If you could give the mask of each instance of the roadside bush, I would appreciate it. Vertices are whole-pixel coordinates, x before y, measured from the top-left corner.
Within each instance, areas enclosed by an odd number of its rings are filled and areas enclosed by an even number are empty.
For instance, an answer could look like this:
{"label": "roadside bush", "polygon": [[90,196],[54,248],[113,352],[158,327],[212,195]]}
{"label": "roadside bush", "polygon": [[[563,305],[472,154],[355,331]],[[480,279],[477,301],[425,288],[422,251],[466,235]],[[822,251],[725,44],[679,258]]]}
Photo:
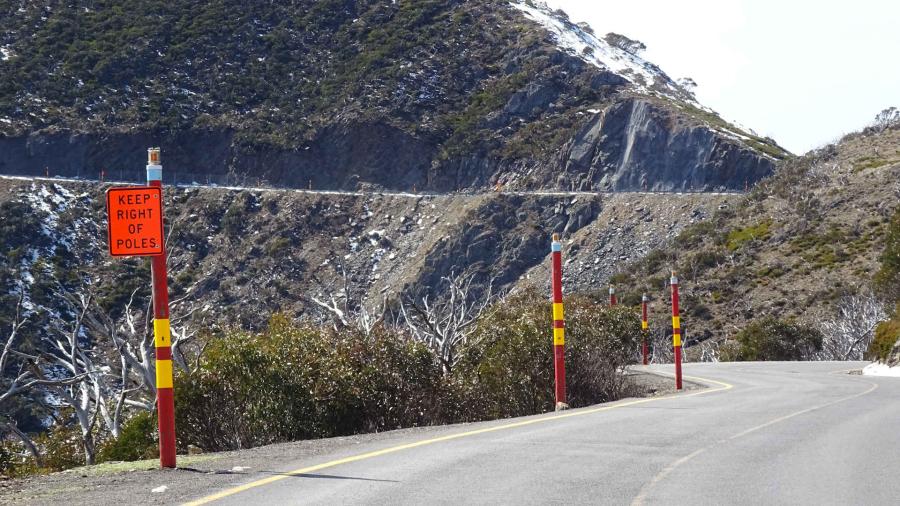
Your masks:
{"label": "roadside bush", "polygon": [[880,257],[881,267],[874,279],[876,288],[886,299],[894,301],[900,301],[900,208],[894,214],[889,225],[884,241],[884,249]]}
{"label": "roadside bush", "polygon": [[463,418],[467,420],[508,417],[542,412],[554,409],[553,351],[550,333],[550,303],[533,292],[511,298],[494,306],[490,312],[482,317],[467,346],[462,350],[459,363],[455,366],[453,381],[464,400]]}
{"label": "roadside bush", "polygon": [[809,360],[822,348],[823,335],[818,330],[792,322],[779,320],[771,317],[767,317],[750,324],[738,333],[735,337],[740,345],[739,353],[733,359],[742,361]]}
{"label": "roadside bush", "polygon": [[882,322],[876,327],[875,335],[866,353],[866,359],[887,362],[893,349],[900,340],[900,303],[898,303],[893,319]]}
{"label": "roadside bush", "polygon": [[12,477],[17,474],[16,469],[20,463],[19,450],[14,443],[10,441],[0,440],[0,477]]}
{"label": "roadside bush", "polygon": [[439,367],[430,351],[419,343],[400,338],[381,329],[368,336],[352,331],[338,332],[309,325],[295,325],[282,316],[275,316],[263,333],[232,332],[212,340],[196,372],[177,378],[176,397],[180,447],[195,444],[207,450],[244,448],[282,441],[334,436],[434,423],[441,421],[440,402],[445,387]]}
{"label": "roadside bush", "polygon": [[[479,419],[520,416],[554,409],[553,351],[550,327],[551,303],[534,291],[512,298],[497,306],[482,319],[454,372],[456,384],[464,397],[466,419]],[[639,317],[634,310],[621,306],[610,308],[587,297],[569,297],[566,302],[567,400],[572,407],[583,406],[615,399],[621,395],[624,384],[623,368],[633,362],[640,337]]]}
{"label": "roadside bush", "polygon": [[123,424],[119,437],[115,439],[111,438],[101,445],[98,451],[98,462],[111,461],[131,461],[155,458],[159,456],[157,433],[157,419],[154,413],[140,412]]}
{"label": "roadside bush", "polygon": [[[38,448],[42,449],[44,465],[40,471],[47,472],[60,471],[83,465],[85,463],[83,450],[79,433],[79,429],[75,423],[70,425],[56,425],[49,431],[34,438],[34,442]],[[30,456],[25,465],[35,468],[31,472],[39,472]]]}
{"label": "roadside bush", "polygon": [[719,361],[724,362],[732,362],[741,360],[741,344],[734,340],[729,338],[721,342],[719,346]]}
{"label": "roadside bush", "polygon": [[[283,316],[274,316],[265,332],[230,332],[212,339],[193,374],[176,377],[176,414],[180,449],[192,443],[206,450],[239,449],[283,441],[336,436],[413,426],[527,415],[554,409],[553,357],[550,302],[533,292],[504,301],[483,316],[449,377],[445,377],[432,351],[394,329],[378,328],[369,336],[349,329],[339,332],[308,324],[294,324]],[[567,300],[567,376],[569,405],[582,406],[619,398],[625,385],[623,368],[633,360],[640,337],[639,318],[635,310],[621,306],[612,309],[587,297],[572,297]],[[136,447],[146,443],[135,429]],[[119,448],[111,444],[109,456]]]}
{"label": "roadside bush", "polygon": [[624,367],[635,363],[641,337],[639,313],[633,309],[622,305],[612,307],[596,304],[580,297],[571,297],[567,305],[567,376],[569,405],[576,407],[614,400],[622,396],[625,385]]}

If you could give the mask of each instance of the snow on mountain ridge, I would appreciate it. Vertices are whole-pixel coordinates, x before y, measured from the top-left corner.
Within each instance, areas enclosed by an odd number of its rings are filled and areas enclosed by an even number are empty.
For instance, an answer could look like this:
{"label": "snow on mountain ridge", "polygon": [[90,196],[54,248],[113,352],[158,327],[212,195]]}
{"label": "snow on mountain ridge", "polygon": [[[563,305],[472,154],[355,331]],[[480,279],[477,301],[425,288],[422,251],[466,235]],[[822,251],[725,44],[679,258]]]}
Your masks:
{"label": "snow on mountain ridge", "polygon": [[546,3],[526,0],[511,0],[510,4],[549,31],[556,40],[559,47],[600,68],[607,69],[620,75],[632,83],[637,91],[650,94],[659,93],[670,98],[687,102],[694,106],[701,107],[696,101],[691,93],[678,85],[655,65],[636,55],[614,46],[581,28],[569,21],[559,18]]}

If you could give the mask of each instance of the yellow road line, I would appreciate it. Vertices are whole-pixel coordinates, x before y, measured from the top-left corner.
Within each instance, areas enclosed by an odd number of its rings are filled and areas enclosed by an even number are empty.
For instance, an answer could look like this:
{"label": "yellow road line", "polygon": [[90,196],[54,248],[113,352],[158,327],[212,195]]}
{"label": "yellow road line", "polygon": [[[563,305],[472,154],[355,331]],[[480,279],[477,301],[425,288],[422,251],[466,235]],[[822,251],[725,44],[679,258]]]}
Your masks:
{"label": "yellow road line", "polygon": [[219,492],[184,504],[183,506],[197,506],[205,504],[254,488],[269,484],[289,477],[311,473],[324,469],[381,456],[405,450],[447,441],[488,433],[559,420],[578,416],[582,416],[624,407],[677,398],[684,398],[732,389],[733,385],[719,381],[696,377],[685,376],[685,378],[719,386],[717,388],[707,389],[688,394],[673,394],[656,398],[647,398],[607,405],[599,407],[561,413],[553,416],[532,419],[433,438],[396,446],[326,462],[302,468],[255,481]]}

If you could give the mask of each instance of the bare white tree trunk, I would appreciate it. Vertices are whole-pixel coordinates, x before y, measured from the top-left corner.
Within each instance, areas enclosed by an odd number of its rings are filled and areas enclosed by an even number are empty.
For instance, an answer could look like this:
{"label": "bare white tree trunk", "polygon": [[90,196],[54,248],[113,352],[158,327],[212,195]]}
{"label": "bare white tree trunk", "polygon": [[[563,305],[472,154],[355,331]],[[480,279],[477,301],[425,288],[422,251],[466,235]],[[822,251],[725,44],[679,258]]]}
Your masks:
{"label": "bare white tree trunk", "polygon": [[[14,347],[18,334],[28,318],[22,314],[24,296],[24,292],[20,292],[11,329],[0,355],[0,371],[5,371],[8,366],[13,366],[17,371],[0,392],[0,406],[6,400],[18,394],[37,387],[58,387],[75,385],[82,381],[87,374],[76,374],[69,377],[47,379],[42,373],[42,369],[45,364],[43,356],[30,354],[19,351]],[[12,365],[17,362],[17,367]]]}
{"label": "bare white tree trunk", "polygon": [[699,347],[701,355],[699,360],[702,362],[719,362],[720,352],[719,348],[720,342],[709,339],[700,343]]}
{"label": "bare white tree trunk", "polygon": [[871,291],[867,290],[855,295],[842,297],[837,306],[837,313],[821,320],[820,329],[824,336],[822,351],[815,356],[820,360],[862,360],[866,351],[873,340],[877,324],[889,318],[884,304],[879,301]]}
{"label": "bare white tree trunk", "polygon": [[18,428],[15,422],[9,422],[4,425],[8,431],[16,435],[34,459],[35,462],[38,467],[43,467],[44,463],[43,457],[33,440],[25,433]]}
{"label": "bare white tree trunk", "polygon": [[[152,411],[155,403],[156,392],[155,377],[155,346],[152,325],[152,310],[149,304],[143,311],[134,308],[136,289],[127,303],[119,320],[114,321],[111,316],[93,303],[85,316],[85,327],[96,340],[109,340],[118,355],[119,381],[113,410],[110,415],[104,402],[103,409],[104,418],[108,420],[111,432],[117,436],[122,412],[125,405]],[[191,327],[189,321],[196,309],[192,306],[188,306],[170,319],[171,337],[173,360],[181,369],[190,372],[190,367],[182,351],[182,346],[190,342],[196,335],[196,330]],[[173,307],[184,302],[186,296],[171,302]]]}
{"label": "bare white tree trunk", "polygon": [[650,349],[649,358],[650,363],[661,363],[659,364],[673,363],[674,359],[674,352],[672,345],[671,337],[662,329],[658,329],[649,331],[649,345]]}
{"label": "bare white tree trunk", "polygon": [[96,450],[94,437],[97,420],[104,402],[104,372],[96,367],[84,333],[84,320],[92,304],[92,296],[83,294],[76,301],[78,306],[74,307],[77,315],[70,332],[60,333],[52,342],[52,349],[50,355],[55,366],[46,368],[48,374],[56,375],[67,374],[72,377],[80,377],[84,379],[60,389],[59,395],[66,405],[72,408],[79,426],[86,465],[94,464]]}
{"label": "bare white tree trunk", "polygon": [[351,308],[351,294],[350,279],[343,265],[339,265],[343,283],[343,292],[336,295],[331,293],[327,301],[314,296],[308,299],[327,312],[332,321],[332,325],[335,330],[339,330],[343,328],[354,328],[367,336],[371,335],[377,325],[383,322],[386,314],[387,296],[383,297],[380,306],[369,307],[362,299],[357,302],[358,309]]}
{"label": "bare white tree trunk", "polygon": [[458,360],[457,352],[460,346],[466,343],[478,319],[494,299],[492,292],[492,283],[489,283],[486,293],[480,298],[473,297],[471,288],[474,274],[456,276],[452,274],[441,279],[446,290],[444,296],[435,302],[430,302],[427,296],[418,301],[410,300],[408,304],[401,301],[400,312],[401,318],[414,338],[426,344],[434,351],[441,363],[444,373],[449,375]]}

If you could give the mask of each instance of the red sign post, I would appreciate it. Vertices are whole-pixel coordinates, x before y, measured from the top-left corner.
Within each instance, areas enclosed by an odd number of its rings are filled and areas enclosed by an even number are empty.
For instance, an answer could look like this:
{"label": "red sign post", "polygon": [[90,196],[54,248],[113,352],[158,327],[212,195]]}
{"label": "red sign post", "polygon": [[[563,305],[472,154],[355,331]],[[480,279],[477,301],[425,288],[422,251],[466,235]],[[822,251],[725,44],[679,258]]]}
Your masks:
{"label": "red sign post", "polygon": [[616,306],[617,304],[617,299],[614,287],[610,286],[609,291],[609,303],[610,307]]}
{"label": "red sign post", "polygon": [[156,384],[161,467],[176,468],[176,449],[172,357],[167,286],[166,257],[163,223],[161,171],[159,148],[150,148],[148,152],[147,178],[148,187],[124,187],[110,188],[107,193],[109,251],[112,256],[151,256],[152,295],[154,315],[153,325],[156,356]]}

